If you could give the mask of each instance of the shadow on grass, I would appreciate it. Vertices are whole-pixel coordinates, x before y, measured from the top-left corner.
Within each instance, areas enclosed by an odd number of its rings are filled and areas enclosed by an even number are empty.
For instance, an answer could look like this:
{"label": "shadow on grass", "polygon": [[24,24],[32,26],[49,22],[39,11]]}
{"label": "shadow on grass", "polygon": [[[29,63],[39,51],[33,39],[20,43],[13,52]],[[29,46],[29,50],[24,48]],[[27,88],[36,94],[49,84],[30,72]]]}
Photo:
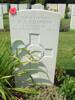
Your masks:
{"label": "shadow on grass", "polygon": [[66,74],[71,75],[69,76],[75,77],[75,69],[66,69]]}

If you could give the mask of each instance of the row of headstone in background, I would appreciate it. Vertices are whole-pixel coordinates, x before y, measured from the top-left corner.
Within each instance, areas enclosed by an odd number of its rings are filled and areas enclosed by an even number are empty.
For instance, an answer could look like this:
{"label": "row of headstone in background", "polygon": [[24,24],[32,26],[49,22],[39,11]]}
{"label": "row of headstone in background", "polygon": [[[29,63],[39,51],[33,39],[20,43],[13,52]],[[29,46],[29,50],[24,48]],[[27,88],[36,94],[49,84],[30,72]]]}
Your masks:
{"label": "row of headstone in background", "polygon": [[3,16],[2,5],[0,3],[0,30],[3,29],[4,29],[3,20]]}
{"label": "row of headstone in background", "polygon": [[74,29],[75,31],[75,5],[73,4],[71,8],[71,20],[70,25],[70,29]]}
{"label": "row of headstone in background", "polygon": [[10,7],[14,7],[18,10],[21,10],[28,9],[28,4],[10,4]]}
{"label": "row of headstone in background", "polygon": [[44,6],[40,4],[34,4],[33,6],[32,4],[32,9],[44,9]]}
{"label": "row of headstone in background", "polygon": [[[25,66],[25,65],[20,68],[15,72],[17,73],[19,71],[25,70],[25,68],[31,69],[38,69],[38,67],[40,71],[33,71],[31,72],[33,79],[36,83],[47,84],[53,84],[54,82],[55,69],[56,63],[57,50],[58,44],[59,31],[60,19],[60,14],[59,16],[58,12],[51,12],[47,10],[39,10],[41,9],[36,10],[32,9],[33,10],[28,9],[26,10],[20,11],[19,10],[15,16],[10,14],[9,15],[10,28],[11,40],[12,45],[16,40],[20,40],[24,42],[24,43],[27,48],[27,49],[31,51],[33,56],[35,55],[36,59],[40,60],[39,61],[39,63],[32,63],[34,64],[29,63],[29,64]],[[15,76],[15,82],[17,87],[24,87],[22,86],[28,85],[28,81],[26,85],[26,79],[25,75],[21,75],[23,76]],[[25,55],[21,60],[22,60],[26,61],[26,57],[24,60]],[[16,49],[14,46],[13,50]],[[23,45],[19,46],[21,47],[22,46],[23,48]],[[17,43],[16,46],[17,48]]]}
{"label": "row of headstone in background", "polygon": [[[65,13],[66,4],[47,4],[46,7],[46,9],[52,11],[61,13],[60,14],[62,19],[63,17],[64,19]],[[28,9],[28,5],[26,4],[11,4],[11,7],[16,7],[17,10],[21,10]],[[40,4],[34,4],[34,6],[33,4],[31,8],[34,9],[44,9],[44,6]],[[73,8],[71,3],[70,5],[69,3],[69,10],[70,8],[69,16],[71,16],[71,9]]]}
{"label": "row of headstone in background", "polygon": [[[46,6],[47,10],[58,12],[59,12],[62,18],[64,17],[65,13],[66,4],[47,4]],[[33,6],[32,4],[32,9],[44,9],[44,6],[41,4],[34,4]]]}
{"label": "row of headstone in background", "polygon": [[[21,10],[28,9],[28,4],[11,4],[10,7],[16,7],[17,10]],[[44,6],[40,4],[35,4],[34,6],[33,4],[31,8],[34,9],[44,9]]]}
{"label": "row of headstone in background", "polygon": [[7,5],[8,7],[7,3],[3,3],[1,4],[0,4],[3,14],[6,14],[8,12],[8,8]]}
{"label": "row of headstone in background", "polygon": [[[63,4],[47,4],[46,7],[48,10],[56,11],[60,12],[62,16],[63,16],[63,15],[65,11],[65,6],[67,5]],[[28,9],[28,4],[10,4],[11,7],[13,7],[13,6],[17,8],[19,10],[24,9]],[[33,6],[32,4],[32,9],[44,9],[44,6],[40,4],[34,4]],[[8,4],[6,3],[2,3],[2,5],[3,13],[7,13],[8,8]],[[69,5],[70,9],[72,6],[70,3]]]}
{"label": "row of headstone in background", "polygon": [[10,4],[10,8],[13,7],[15,7],[18,11],[18,4]]}
{"label": "row of headstone in background", "polygon": [[66,4],[48,4],[47,3],[46,8],[51,11],[59,12],[61,16],[61,18],[63,18],[65,14],[65,10]]}
{"label": "row of headstone in background", "polygon": [[[60,13],[62,18],[63,18],[65,14],[65,10],[66,4],[48,4],[47,3],[46,8],[51,11],[56,11]],[[14,7],[12,6],[16,7],[17,10],[21,10],[28,9],[28,5],[26,4],[11,4],[11,7]],[[33,4],[31,8],[34,9],[44,9],[44,6],[41,4],[34,4],[34,6]]]}
{"label": "row of headstone in background", "polygon": [[0,30],[3,30],[4,28],[3,18],[3,14],[7,14],[8,12],[8,7],[7,3],[3,3],[1,4],[0,5]]}
{"label": "row of headstone in background", "polygon": [[[63,18],[65,14],[65,6],[67,5],[63,4],[48,4],[47,3],[46,8],[51,11],[59,12],[61,16],[61,18]],[[71,4],[68,5],[70,9],[69,16],[71,16],[71,20],[70,27],[71,29],[75,29],[75,24],[74,26],[75,21],[74,23],[75,19],[74,21],[75,18],[74,17],[75,5]],[[10,7],[16,7],[16,9],[21,10],[27,9],[28,7],[28,5],[26,4],[11,4]],[[0,5],[3,7],[1,7],[3,14],[6,14],[8,10],[8,6],[6,2],[4,5],[4,3]],[[40,4],[34,4],[33,6],[32,4],[32,9],[44,9],[44,6]],[[0,29],[4,29],[2,27]],[[2,26],[4,25],[0,25]],[[3,16],[3,15],[2,14],[2,16]],[[3,20],[2,21],[3,23]]]}
{"label": "row of headstone in background", "polygon": [[[47,3],[46,8],[51,11],[59,12],[61,16],[61,18],[64,18],[65,14],[65,12],[66,4],[48,4]],[[71,18],[70,25],[70,29],[75,29],[75,4],[68,4],[69,11],[68,14],[69,18]],[[37,5],[34,5],[34,7],[35,9]],[[32,5],[32,7],[33,7],[33,6]],[[38,7],[37,6],[37,8],[38,8]]]}
{"label": "row of headstone in background", "polygon": [[3,14],[6,14],[8,11],[8,6],[5,2],[5,5],[4,3],[2,4]]}
{"label": "row of headstone in background", "polygon": [[[47,8],[48,10],[57,11],[61,14],[61,17],[63,17],[65,12],[65,4],[47,4]],[[28,8],[28,5],[26,4],[10,4],[10,7],[16,7],[17,10],[23,10]],[[40,4],[34,4],[33,6],[32,4],[32,9],[44,9],[44,6]],[[2,4],[3,14],[7,13],[8,9],[8,7],[7,3],[3,4],[5,3]]]}

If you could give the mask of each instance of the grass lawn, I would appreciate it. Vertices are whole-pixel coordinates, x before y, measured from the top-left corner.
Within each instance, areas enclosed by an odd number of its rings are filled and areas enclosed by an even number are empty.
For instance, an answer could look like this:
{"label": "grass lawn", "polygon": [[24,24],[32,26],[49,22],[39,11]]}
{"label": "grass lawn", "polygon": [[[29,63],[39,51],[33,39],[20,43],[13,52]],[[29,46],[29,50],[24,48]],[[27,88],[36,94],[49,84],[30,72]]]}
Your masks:
{"label": "grass lawn", "polygon": [[[66,69],[75,69],[75,60],[73,56],[74,56],[75,50],[75,31],[71,31],[67,32],[60,32],[59,41],[58,53],[57,60],[57,67],[60,67]],[[9,28],[8,23],[8,15],[5,15],[4,18],[4,22],[6,31],[0,32],[0,43],[3,39],[6,43],[6,44],[10,44],[10,34],[8,30],[9,29],[8,26]],[[69,21],[65,21],[64,24],[67,23],[65,24],[69,23]],[[8,49],[9,46],[4,47],[6,48],[7,47]]]}
{"label": "grass lawn", "polygon": [[60,67],[64,68],[65,69],[75,69],[75,61],[74,57],[75,49],[75,31],[71,31],[67,32],[60,32],[59,41],[58,53],[57,62],[57,66]]}

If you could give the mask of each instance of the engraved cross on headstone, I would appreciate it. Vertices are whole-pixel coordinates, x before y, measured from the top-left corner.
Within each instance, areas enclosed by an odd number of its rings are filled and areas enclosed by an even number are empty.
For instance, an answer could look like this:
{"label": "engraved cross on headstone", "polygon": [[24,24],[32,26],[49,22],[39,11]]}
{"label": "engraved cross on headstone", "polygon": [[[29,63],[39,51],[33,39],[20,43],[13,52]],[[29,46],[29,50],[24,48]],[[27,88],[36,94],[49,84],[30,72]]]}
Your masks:
{"label": "engraved cross on headstone", "polygon": [[30,33],[29,36],[29,45],[27,47],[29,50],[33,52],[33,56],[35,56],[37,60],[41,60],[42,58],[46,56],[47,57],[52,57],[53,53],[52,48],[43,48],[45,47],[41,44],[40,43],[40,36],[41,35],[37,34]]}

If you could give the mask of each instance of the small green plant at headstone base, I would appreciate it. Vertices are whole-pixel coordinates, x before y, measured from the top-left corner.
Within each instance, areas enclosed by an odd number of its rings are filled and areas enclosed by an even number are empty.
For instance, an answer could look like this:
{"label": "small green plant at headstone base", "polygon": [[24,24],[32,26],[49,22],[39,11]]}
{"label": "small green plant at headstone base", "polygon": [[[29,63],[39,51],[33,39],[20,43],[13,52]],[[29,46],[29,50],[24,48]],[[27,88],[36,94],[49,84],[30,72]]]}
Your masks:
{"label": "small green plant at headstone base", "polygon": [[19,88],[19,89],[13,86],[14,84],[14,78],[13,71],[21,65],[21,64],[20,60],[16,57],[13,56],[11,52],[12,51],[8,49],[8,45],[9,46],[6,42],[5,44],[5,41],[1,41],[0,46],[0,100],[16,100],[19,98],[17,96],[13,95],[13,90],[16,94],[17,91],[17,93],[21,92],[22,93],[37,94],[38,93],[35,89]]}
{"label": "small green plant at headstone base", "polygon": [[[0,42],[0,52],[1,50],[0,57],[0,99],[7,100],[16,100],[20,99],[21,96],[23,99],[23,95],[25,97],[24,100],[26,99],[27,100],[41,100],[39,99],[43,100],[47,98],[47,100],[51,100],[49,99],[56,100],[62,100],[64,99],[59,99],[60,95],[59,96],[58,91],[56,87],[52,86],[38,86],[35,84],[34,83],[33,79],[29,73],[27,72],[32,70],[28,69],[23,71],[18,71],[20,72],[15,74],[18,75],[27,74],[25,73],[29,74],[32,84],[31,87],[19,88],[18,88],[12,85],[15,84],[14,81],[14,77],[15,77],[13,73],[13,72],[16,68],[20,68],[20,67],[24,65],[22,64],[27,64],[31,62],[32,63],[39,63],[39,60],[35,59],[37,57],[32,56],[31,54],[32,54],[31,52],[26,49],[28,48],[21,48],[20,49],[20,44],[24,43],[20,41],[16,41],[16,44],[14,44],[12,45],[16,48],[13,49],[14,53],[14,56],[12,52],[11,54],[11,50],[9,50],[6,48],[4,49],[5,46],[7,46],[6,43],[2,42],[1,44]],[[20,62],[20,60],[25,53],[27,60],[22,62],[21,60]],[[39,70],[40,72],[40,69],[32,69],[35,70]],[[44,71],[43,72],[46,74]],[[19,48],[17,48],[18,46]],[[20,94],[20,98],[19,96]],[[16,45],[17,44],[17,47]],[[32,98],[34,99],[31,99]]]}
{"label": "small green plant at headstone base", "polygon": [[59,90],[62,96],[63,94],[64,98],[65,96],[67,100],[75,100],[75,78],[68,75],[67,74],[63,82],[60,86],[60,89]]}
{"label": "small green plant at headstone base", "polygon": [[55,85],[58,86],[61,84],[62,84],[62,83],[64,80],[66,75],[66,71],[64,69],[57,67],[55,73]]}

